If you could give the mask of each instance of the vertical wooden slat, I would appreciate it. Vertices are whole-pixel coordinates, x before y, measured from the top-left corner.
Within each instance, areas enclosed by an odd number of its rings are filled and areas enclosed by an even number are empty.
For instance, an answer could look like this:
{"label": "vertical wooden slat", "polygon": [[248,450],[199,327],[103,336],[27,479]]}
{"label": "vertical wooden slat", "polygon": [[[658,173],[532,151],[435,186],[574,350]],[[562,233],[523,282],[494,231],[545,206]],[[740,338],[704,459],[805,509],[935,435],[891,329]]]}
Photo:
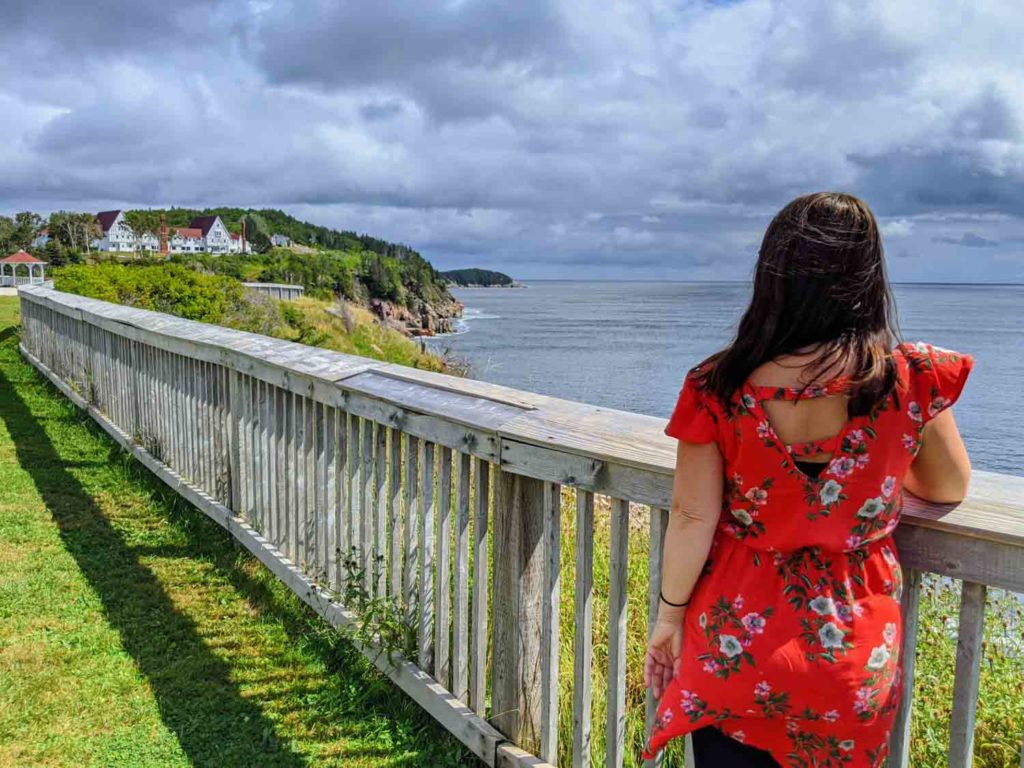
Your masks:
{"label": "vertical wooden slat", "polygon": [[553,764],[557,763],[558,749],[559,676],[560,626],[561,516],[561,485],[545,482],[544,493],[542,544],[544,566],[541,627],[541,710],[540,757]]}
{"label": "vertical wooden slat", "polygon": [[297,566],[301,568],[300,521],[300,502],[299,461],[301,454],[300,446],[303,438],[301,411],[301,396],[291,392],[286,392],[286,421],[285,436],[286,446],[285,469],[285,480],[287,503],[286,512],[289,559]]}
{"label": "vertical wooden slat", "polygon": [[330,407],[315,401],[311,401],[314,415],[315,453],[315,472],[314,493],[311,497],[311,519],[313,523],[313,532],[314,566],[311,572],[314,579],[325,585],[329,584],[328,554],[326,544],[330,513],[329,477],[330,473],[328,458],[327,431],[327,412]]}
{"label": "vertical wooden slat", "polygon": [[[357,551],[360,545],[359,513],[360,509],[360,486],[359,473],[360,467],[359,418],[350,413],[348,417],[347,442],[348,486],[349,500],[348,498],[346,525],[348,529],[347,549],[344,554],[345,562],[349,561],[355,556],[356,563],[360,559]],[[349,578],[355,574],[348,573]]]}
{"label": "vertical wooden slat", "polygon": [[337,572],[336,551],[338,512],[337,501],[338,497],[337,484],[337,412],[333,406],[322,405],[322,419],[323,423],[322,446],[325,480],[322,509],[318,513],[323,522],[322,555],[323,579],[333,589],[339,588],[336,579]]}
{"label": "vertical wooden slat", "polygon": [[373,471],[374,467],[373,454],[373,422],[363,418],[362,423],[360,448],[361,470],[361,479],[360,532],[361,566],[364,571],[364,586],[368,593],[372,595],[375,582],[374,539],[374,523],[375,515],[373,494],[374,490]]}
{"label": "vertical wooden slat", "polygon": [[389,525],[389,597],[398,604],[402,599],[402,560],[401,469],[402,457],[401,432],[389,427],[388,431],[389,453],[389,476],[388,491]]}
{"label": "vertical wooden slat", "polygon": [[275,500],[276,545],[281,552],[287,556],[288,547],[287,490],[287,477],[285,467],[287,453],[285,436],[287,427],[286,408],[290,399],[289,394],[280,388],[273,387],[274,405],[274,446],[273,487],[276,491]]}
{"label": "vertical wooden slat", "polygon": [[454,553],[454,596],[452,640],[453,654],[451,691],[460,701],[467,702],[469,689],[468,673],[469,669],[468,649],[469,577],[469,542],[471,459],[470,455],[459,452],[456,461],[456,513]]}
{"label": "vertical wooden slat", "polygon": [[229,475],[230,505],[235,514],[245,518],[243,485],[247,485],[248,475],[245,469],[243,456],[246,430],[246,403],[243,390],[243,375],[233,369],[230,373],[228,397],[230,411],[229,434]]}
{"label": "vertical wooden slat", "polygon": [[417,593],[419,570],[418,537],[418,514],[420,485],[419,480],[419,439],[407,434],[405,438],[406,446],[404,466],[405,504],[405,515],[403,535],[405,556],[404,573],[404,587],[407,612],[407,621],[414,625],[418,618]]}
{"label": "vertical wooden slat", "polygon": [[[664,538],[668,522],[668,510],[651,506],[650,511],[649,579],[648,596],[648,635],[650,635],[656,621],[659,608]],[[645,712],[645,737],[650,735],[657,708],[657,701],[649,688],[646,693]],[[646,768],[654,768],[662,764],[662,756],[660,752],[654,759],[645,761]]]}
{"label": "vertical wooden slat", "polygon": [[607,766],[619,768],[624,764],[625,750],[626,629],[628,536],[629,528],[629,501],[613,498],[611,513],[611,547],[610,558],[608,632],[608,698],[606,732]]}
{"label": "vertical wooden slat", "polygon": [[901,597],[901,611],[903,618],[903,633],[900,654],[900,661],[902,668],[902,688],[900,702],[891,736],[890,751],[887,763],[888,768],[910,768],[910,740],[912,720],[912,706],[914,687],[919,610],[922,576],[920,571],[908,568],[903,570],[904,580]]}
{"label": "vertical wooden slat", "polygon": [[492,723],[516,744],[529,752],[537,753],[540,746],[542,699],[541,675],[543,652],[541,647],[545,565],[543,541],[545,497],[548,484],[540,480],[499,470],[496,475],[493,515],[495,555],[492,559],[493,581],[492,621]]}
{"label": "vertical wooden slat", "polygon": [[317,433],[315,413],[318,404],[310,398],[303,398],[304,436],[304,457],[302,474],[304,486],[303,526],[302,535],[304,546],[304,569],[316,579],[318,566],[317,549],[317,528],[316,524],[317,506],[317,489],[322,487],[321,475],[318,474],[317,450]]}
{"label": "vertical wooden slat", "polygon": [[435,551],[436,561],[434,645],[435,653],[434,677],[446,687],[449,687],[450,665],[450,651],[451,573],[450,567],[451,559],[451,517],[452,499],[451,495],[452,467],[452,449],[443,446],[440,451],[437,478],[437,518]]}
{"label": "vertical wooden slat", "polygon": [[983,636],[986,595],[986,585],[964,581],[961,596],[952,710],[950,726],[949,768],[970,768],[973,761],[974,732],[978,695]]}
{"label": "vertical wooden slat", "polygon": [[433,590],[434,578],[434,522],[436,510],[436,503],[434,489],[434,443],[424,441],[423,449],[420,490],[420,516],[419,539],[420,560],[419,573],[419,593],[418,600],[419,666],[426,671],[434,673],[434,646],[433,642],[434,600]]}
{"label": "vertical wooden slat", "polygon": [[335,579],[339,589],[343,586],[345,573],[344,564],[349,544],[350,527],[348,523],[349,499],[350,490],[347,473],[348,435],[348,412],[338,410],[335,430],[336,442],[335,462],[336,468],[336,509],[335,538],[333,544],[335,548]]}
{"label": "vertical wooden slat", "polygon": [[589,768],[591,761],[591,712],[593,604],[594,581],[593,576],[593,546],[594,500],[592,493],[577,489],[576,494],[576,563],[574,647],[573,722],[572,737],[572,768]]}
{"label": "vertical wooden slat", "polygon": [[488,524],[490,484],[489,479],[490,464],[484,460],[477,458],[475,462],[474,533],[472,586],[470,665],[469,674],[469,707],[483,717],[485,713],[486,679],[485,675],[487,654],[488,627]]}
{"label": "vertical wooden slat", "polygon": [[375,473],[375,509],[376,509],[374,530],[375,536],[374,554],[376,565],[376,581],[374,591],[378,597],[386,596],[387,578],[387,536],[389,501],[387,489],[387,467],[388,463],[387,444],[387,428],[382,424],[375,424],[374,447]]}

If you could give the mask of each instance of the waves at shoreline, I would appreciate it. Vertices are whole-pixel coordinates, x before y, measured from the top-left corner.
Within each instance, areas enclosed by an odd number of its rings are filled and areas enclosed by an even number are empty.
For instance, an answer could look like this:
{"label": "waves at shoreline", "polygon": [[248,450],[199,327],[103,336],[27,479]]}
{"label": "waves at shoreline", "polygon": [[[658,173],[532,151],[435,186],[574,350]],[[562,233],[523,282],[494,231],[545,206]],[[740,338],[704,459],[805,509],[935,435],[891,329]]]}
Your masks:
{"label": "waves at shoreline", "polygon": [[461,335],[468,332],[471,328],[471,323],[480,320],[490,320],[501,319],[500,315],[485,312],[481,310],[473,308],[466,308],[462,317],[453,319],[452,323],[454,330],[448,333],[438,333],[432,336],[426,337],[421,337],[428,341]]}

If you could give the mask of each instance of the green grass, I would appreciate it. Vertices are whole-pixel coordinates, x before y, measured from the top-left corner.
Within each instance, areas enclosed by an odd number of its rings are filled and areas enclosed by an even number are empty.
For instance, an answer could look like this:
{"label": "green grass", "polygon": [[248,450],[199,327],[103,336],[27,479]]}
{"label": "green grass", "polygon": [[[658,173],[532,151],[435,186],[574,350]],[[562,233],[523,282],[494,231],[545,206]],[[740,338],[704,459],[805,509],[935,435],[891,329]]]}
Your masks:
{"label": "green grass", "polygon": [[475,765],[474,758],[283,587],[256,561],[236,547],[225,532],[154,478],[21,360],[17,352],[17,300],[4,297],[0,307],[0,766],[386,766]]}

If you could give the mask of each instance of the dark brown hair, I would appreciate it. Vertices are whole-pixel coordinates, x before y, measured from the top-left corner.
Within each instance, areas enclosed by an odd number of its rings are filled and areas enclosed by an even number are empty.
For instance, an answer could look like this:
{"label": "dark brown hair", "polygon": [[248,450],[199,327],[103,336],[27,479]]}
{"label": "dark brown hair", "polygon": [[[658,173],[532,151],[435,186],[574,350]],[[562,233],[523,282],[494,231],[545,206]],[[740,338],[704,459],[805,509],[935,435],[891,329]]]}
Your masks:
{"label": "dark brown hair", "polygon": [[764,235],[754,276],[752,301],[740,320],[733,342],[703,362],[698,380],[729,409],[734,396],[755,369],[765,362],[816,344],[818,354],[808,366],[812,384],[838,361],[842,371],[849,371],[851,389],[850,416],[865,414],[894,390],[898,373],[891,351],[900,338],[893,296],[886,277],[883,249],[877,222],[866,203],[850,194],[821,192],[802,196],[787,204],[773,219]]}

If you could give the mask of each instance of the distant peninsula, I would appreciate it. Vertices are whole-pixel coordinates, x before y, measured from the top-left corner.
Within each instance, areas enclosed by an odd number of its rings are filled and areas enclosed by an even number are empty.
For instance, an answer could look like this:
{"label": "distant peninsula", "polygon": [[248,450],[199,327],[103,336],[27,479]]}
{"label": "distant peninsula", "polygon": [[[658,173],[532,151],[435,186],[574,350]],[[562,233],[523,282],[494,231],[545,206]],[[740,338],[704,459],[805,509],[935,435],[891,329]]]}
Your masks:
{"label": "distant peninsula", "polygon": [[451,285],[458,287],[484,287],[521,288],[523,285],[504,273],[495,271],[476,268],[468,268],[439,272],[440,276]]}

